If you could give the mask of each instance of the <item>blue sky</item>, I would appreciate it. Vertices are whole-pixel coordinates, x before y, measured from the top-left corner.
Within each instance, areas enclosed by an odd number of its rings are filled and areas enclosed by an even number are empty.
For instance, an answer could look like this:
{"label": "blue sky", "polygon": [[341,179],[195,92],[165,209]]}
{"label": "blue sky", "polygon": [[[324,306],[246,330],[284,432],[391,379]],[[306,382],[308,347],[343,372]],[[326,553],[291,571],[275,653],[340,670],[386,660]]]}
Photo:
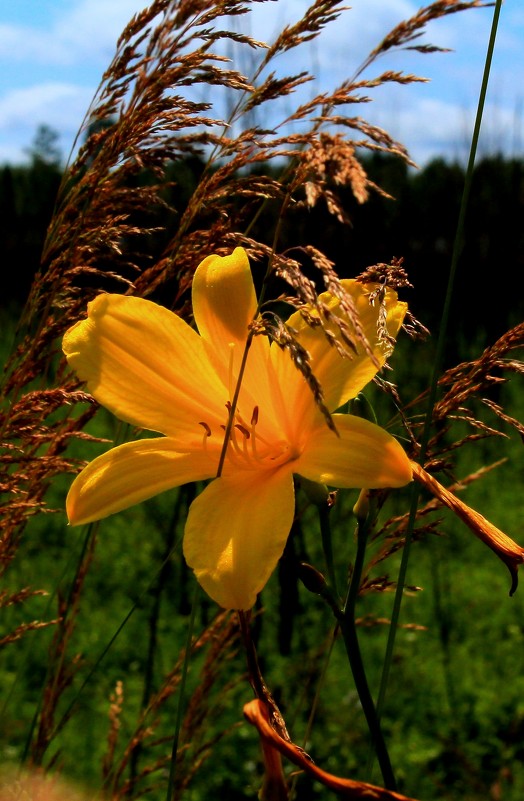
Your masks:
{"label": "blue sky", "polygon": [[[25,149],[32,143],[38,124],[47,123],[60,134],[60,148],[67,155],[103,72],[112,56],[118,35],[133,13],[143,8],[146,0],[1,0],[0,5],[0,162],[20,163],[26,159]],[[372,102],[358,111],[402,141],[420,164],[437,155],[465,159],[472,127],[493,11],[488,8],[458,14],[433,23],[423,41],[450,48],[455,52],[422,56],[406,52],[383,58],[374,69],[402,69],[431,78],[430,84],[378,89]],[[307,67],[318,78],[314,90],[331,88],[354,73],[367,54],[393,26],[416,11],[422,3],[409,0],[349,0],[352,6],[313,43],[305,46],[299,54],[279,58],[283,73]],[[480,147],[481,154],[501,150],[510,155],[522,155],[524,148],[524,3],[520,0],[505,0],[501,16]],[[305,0],[281,0],[255,5],[253,13],[242,24],[255,38],[269,41],[282,24],[297,18],[306,5]]]}

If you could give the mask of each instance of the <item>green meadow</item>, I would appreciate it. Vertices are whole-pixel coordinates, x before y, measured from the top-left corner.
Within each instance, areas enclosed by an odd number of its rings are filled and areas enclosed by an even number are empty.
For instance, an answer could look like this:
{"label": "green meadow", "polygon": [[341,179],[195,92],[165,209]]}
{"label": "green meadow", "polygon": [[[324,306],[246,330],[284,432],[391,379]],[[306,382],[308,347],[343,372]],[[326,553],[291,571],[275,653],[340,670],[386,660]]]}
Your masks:
{"label": "green meadow", "polygon": [[[89,527],[68,527],[63,509],[70,476],[54,481],[46,498],[52,512],[30,520],[4,582],[7,589],[29,586],[43,593],[2,611],[5,633],[33,621],[51,622],[64,613],[64,623],[30,631],[3,649],[0,662],[1,718],[0,752],[4,762],[16,764],[32,754],[86,787],[113,789],[138,776],[134,794],[162,799],[167,767],[157,768],[150,778],[146,769],[167,756],[179,705],[180,660],[186,641],[195,583],[180,555],[184,517],[195,490],[189,487],[173,491]],[[524,668],[523,589],[510,598],[508,570],[453,514],[439,509],[421,522],[434,524],[412,544],[406,587],[383,715],[383,728],[400,789],[416,798],[520,800],[524,785],[522,754]],[[285,717],[295,743],[302,745],[324,769],[337,775],[379,780],[376,767],[370,775],[370,740],[340,636],[335,637],[332,613],[319,596],[308,591],[298,578],[297,563],[303,560],[326,572],[316,511],[301,491],[297,492],[299,517],[280,567],[262,593],[253,625],[262,672]],[[222,621],[211,642],[200,645],[189,659],[178,793],[196,801],[211,797],[254,798],[261,771],[258,737],[242,716],[242,707],[252,696],[238,632]],[[461,478],[501,460],[506,460],[466,489],[460,496],[504,531],[519,539],[519,488],[522,478],[522,443],[508,429],[509,438],[492,438],[470,443],[458,452],[453,472]],[[368,680],[374,694],[378,691],[400,559],[399,551],[374,567],[375,588],[363,593],[357,603],[358,631]],[[358,493],[340,490],[331,516],[336,573],[341,586],[355,557],[355,519],[351,511]],[[414,397],[422,387],[432,344],[399,342],[387,377],[396,381],[404,398]],[[86,460],[132,434],[102,409],[85,429],[104,443],[76,442],[74,456]],[[512,379],[499,390],[499,401],[517,418],[523,409],[518,383]],[[194,631],[203,633],[215,619],[217,608],[199,591]],[[393,415],[390,400],[372,386],[367,394],[383,426]],[[298,777],[296,789],[300,799],[325,799],[331,793],[304,777]],[[393,492],[379,519],[406,512],[409,489]],[[145,718],[152,731],[147,735],[141,717],[170,672],[174,671],[165,700]],[[114,745],[110,746],[111,710],[117,686],[122,694]],[[39,717],[46,704],[52,706],[44,732]],[[368,559],[378,550],[381,539],[368,545]],[[138,745],[126,752],[138,731]]]}

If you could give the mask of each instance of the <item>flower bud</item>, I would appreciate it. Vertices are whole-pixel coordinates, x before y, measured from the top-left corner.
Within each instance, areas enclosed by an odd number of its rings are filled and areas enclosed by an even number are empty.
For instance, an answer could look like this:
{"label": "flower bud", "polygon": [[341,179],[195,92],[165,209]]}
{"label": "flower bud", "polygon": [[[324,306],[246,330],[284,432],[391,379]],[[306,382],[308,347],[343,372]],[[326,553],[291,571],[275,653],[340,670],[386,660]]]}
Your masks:
{"label": "flower bud", "polygon": [[369,513],[369,490],[365,489],[362,489],[359,494],[359,496],[353,508],[353,513],[359,522],[362,523],[366,520]]}
{"label": "flower bud", "polygon": [[300,475],[300,485],[310,502],[317,506],[325,506],[328,502],[330,497],[330,493],[326,485],[307,479]]}
{"label": "flower bud", "polygon": [[318,570],[308,563],[300,562],[298,569],[298,577],[309,591],[315,594],[322,595],[327,584],[324,576]]}

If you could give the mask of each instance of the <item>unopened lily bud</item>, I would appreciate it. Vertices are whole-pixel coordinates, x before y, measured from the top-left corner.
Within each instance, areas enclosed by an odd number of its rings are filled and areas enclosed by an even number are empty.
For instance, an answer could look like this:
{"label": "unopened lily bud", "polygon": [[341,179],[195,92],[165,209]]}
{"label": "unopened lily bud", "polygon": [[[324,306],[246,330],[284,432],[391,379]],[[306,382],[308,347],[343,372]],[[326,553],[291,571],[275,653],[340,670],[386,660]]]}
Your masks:
{"label": "unopened lily bud", "polygon": [[308,563],[300,562],[298,569],[298,576],[306,588],[311,592],[320,595],[323,593],[327,583],[325,577],[318,570]]}
{"label": "unopened lily bud", "polygon": [[364,522],[369,514],[369,490],[365,489],[362,489],[356,502],[353,508],[353,513],[359,522]]}
{"label": "unopened lily bud", "polygon": [[372,422],[376,423],[377,419],[373,408],[369,400],[361,392],[351,401],[350,412],[353,415]]}
{"label": "unopened lily bud", "polygon": [[301,476],[300,479],[300,485],[308,498],[315,506],[325,506],[328,502],[330,497],[330,493],[326,485],[324,484],[312,481]]}

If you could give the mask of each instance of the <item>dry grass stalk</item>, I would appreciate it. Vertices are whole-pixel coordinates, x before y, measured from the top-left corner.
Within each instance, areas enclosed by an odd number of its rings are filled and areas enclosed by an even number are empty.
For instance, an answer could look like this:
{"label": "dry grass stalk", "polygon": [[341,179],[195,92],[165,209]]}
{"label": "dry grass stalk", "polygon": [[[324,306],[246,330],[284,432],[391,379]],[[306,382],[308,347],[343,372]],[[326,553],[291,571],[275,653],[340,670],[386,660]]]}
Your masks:
{"label": "dry grass stalk", "polygon": [[513,354],[524,349],[524,322],[504,333],[492,346],[485,349],[478,359],[460,364],[444,373],[439,382],[439,386],[445,390],[445,394],[435,407],[435,419],[440,422],[458,411],[462,411],[463,405],[473,397],[482,397],[482,403],[495,413],[499,418],[524,435],[524,426],[517,420],[504,414],[498,403],[481,396],[491,389],[504,383],[511,374],[520,375],[524,374],[524,363],[517,358],[513,358]]}
{"label": "dry grass stalk", "polygon": [[[478,514],[483,522],[479,531],[474,511],[455,496],[471,484],[481,479],[507,461],[503,459],[483,467],[459,481],[454,481],[446,489],[438,482],[427,486],[432,496],[431,499],[419,504],[416,514],[416,521],[410,539],[415,542],[425,539],[429,536],[442,536],[442,519],[427,519],[435,512],[447,506],[460,516],[477,537],[485,541],[488,546],[497,553],[497,549],[492,547],[492,537],[488,542],[482,531],[499,532],[502,538],[512,543],[512,568],[517,565],[513,557],[520,552],[520,548],[495,527]],[[409,511],[399,515],[388,518],[373,532],[372,539],[378,546],[366,565],[360,588],[361,596],[370,592],[391,591],[397,584],[386,575],[374,575],[375,569],[404,547],[410,516]],[[384,506],[386,492],[376,493],[378,507]],[[418,591],[418,587],[406,587],[406,591]],[[422,474],[422,468],[416,466],[415,471]],[[452,503],[447,502],[451,496]]]}
{"label": "dry grass stalk", "polygon": [[393,28],[375,49],[370,53],[370,58],[375,58],[393,48],[405,48],[425,53],[438,51],[443,52],[443,48],[437,46],[424,44],[414,44],[421,36],[428,23],[436,19],[465,10],[484,7],[490,4],[479,0],[470,0],[466,2],[457,2],[457,0],[441,0],[418,10],[410,19],[403,21]]}
{"label": "dry grass stalk", "polygon": [[[55,625],[59,622],[59,618],[48,621],[32,621],[28,623],[24,623],[19,625],[12,631],[0,639],[0,648],[19,639],[29,632],[41,629],[51,625]],[[15,603],[19,602],[18,598],[19,594],[15,594],[11,603]],[[38,593],[32,592],[33,595]]]}
{"label": "dry grass stalk", "polygon": [[105,784],[113,768],[115,757],[115,751],[117,746],[119,734],[121,726],[121,720],[124,702],[124,695],[123,682],[119,679],[116,683],[114,692],[110,695],[109,720],[108,744],[106,753],[102,762],[102,777]]}
{"label": "dry grass stalk", "polygon": [[[445,371],[439,379],[439,388],[443,391],[433,409],[434,434],[430,440],[428,449],[429,459],[425,466],[427,470],[445,466],[445,456],[451,451],[459,449],[469,442],[493,436],[506,437],[505,433],[498,428],[488,424],[480,417],[482,409],[489,409],[499,421],[503,422],[522,436],[524,432],[523,423],[505,413],[500,404],[486,396],[496,391],[513,375],[523,375],[524,363],[518,357],[524,346],[524,324],[519,324],[503,334],[493,345],[486,348],[478,358],[462,363]],[[422,410],[427,401],[428,391],[404,405],[403,413],[408,423],[411,441],[415,441],[420,433],[423,423]],[[452,435],[454,423],[464,423],[474,431],[461,437]]]}
{"label": "dry grass stalk", "polygon": [[92,563],[95,549],[96,539],[93,529],[89,537],[77,568],[75,577],[67,598],[58,593],[58,605],[59,619],[49,651],[46,679],[42,693],[42,703],[38,718],[35,735],[30,747],[30,764],[38,766],[42,764],[47,750],[54,739],[68,721],[75,710],[73,705],[57,721],[58,707],[64,691],[71,685],[82,663],[82,658],[80,654],[69,657],[68,650],[73,633],[77,624],[77,619],[84,583]]}
{"label": "dry grass stalk", "polygon": [[[237,651],[239,634],[237,620],[233,614],[224,612],[219,614],[193,643],[191,649],[191,658],[204,651],[205,656],[194,692],[188,700],[182,724],[177,764],[177,777],[174,796],[178,798],[189,784],[200,766],[210,754],[216,738],[209,739],[206,729],[210,717],[217,717],[222,709],[230,691],[238,681],[230,682],[225,680],[226,669]],[[145,797],[155,786],[163,784],[164,771],[169,764],[173,733],[165,737],[154,739],[161,722],[161,713],[167,702],[179,689],[185,653],[182,649],[175,665],[165,677],[160,688],[151,696],[118,760],[116,755],[118,728],[115,724],[122,713],[122,696],[115,697],[111,704],[110,725],[107,754],[104,760],[104,786],[111,799],[134,798]],[[135,766],[135,772],[129,779],[126,775],[137,751],[140,752],[141,767]],[[151,782],[154,777],[156,783],[145,788],[145,782]]]}

